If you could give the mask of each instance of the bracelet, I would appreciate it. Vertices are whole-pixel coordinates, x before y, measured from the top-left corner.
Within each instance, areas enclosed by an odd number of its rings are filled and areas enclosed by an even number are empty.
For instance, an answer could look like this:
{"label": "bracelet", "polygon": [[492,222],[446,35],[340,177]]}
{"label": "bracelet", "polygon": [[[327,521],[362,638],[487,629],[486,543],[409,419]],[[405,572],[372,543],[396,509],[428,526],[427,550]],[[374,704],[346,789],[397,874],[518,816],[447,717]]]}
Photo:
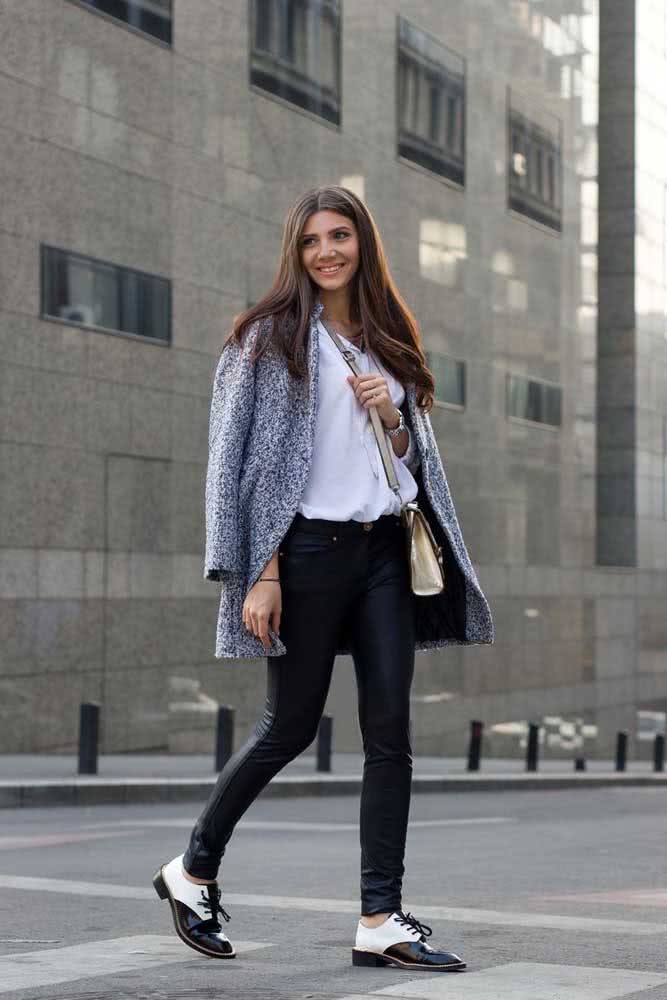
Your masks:
{"label": "bracelet", "polygon": [[259,577],[258,582],[280,582],[280,578],[260,578]]}
{"label": "bracelet", "polygon": [[397,426],[392,429],[387,429],[385,426],[385,431],[391,438],[398,436],[404,429],[407,430],[407,428],[402,411],[397,407],[395,407],[397,413],[399,417],[399,422]]}

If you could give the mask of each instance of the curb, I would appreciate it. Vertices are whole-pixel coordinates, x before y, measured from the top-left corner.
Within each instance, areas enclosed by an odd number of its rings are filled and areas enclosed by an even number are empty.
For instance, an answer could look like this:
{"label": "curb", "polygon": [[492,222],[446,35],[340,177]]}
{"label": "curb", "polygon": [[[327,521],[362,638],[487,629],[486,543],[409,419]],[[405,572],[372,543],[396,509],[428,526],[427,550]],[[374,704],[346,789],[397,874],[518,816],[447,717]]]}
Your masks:
{"label": "curb", "polygon": [[[92,776],[88,778],[54,779],[39,781],[0,781],[0,808],[83,806],[110,804],[146,804],[203,801],[208,797],[217,778],[100,778]],[[531,790],[558,790],[578,788],[667,786],[667,771],[642,775],[621,773],[600,774],[578,772],[574,774],[540,774],[531,773],[484,775],[462,774],[443,777],[435,775],[413,776],[412,792],[417,793],[526,791]],[[308,796],[357,795],[361,789],[361,776],[327,776],[318,774],[311,776],[275,776],[258,796],[284,798]]]}

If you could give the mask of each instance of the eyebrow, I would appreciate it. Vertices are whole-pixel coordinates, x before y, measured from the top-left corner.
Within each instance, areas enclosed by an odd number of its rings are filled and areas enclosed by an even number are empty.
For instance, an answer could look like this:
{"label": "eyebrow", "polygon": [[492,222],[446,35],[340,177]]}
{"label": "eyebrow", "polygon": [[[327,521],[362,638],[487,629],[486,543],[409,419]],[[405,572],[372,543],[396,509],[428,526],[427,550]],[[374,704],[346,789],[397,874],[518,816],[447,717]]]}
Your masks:
{"label": "eyebrow", "polygon": [[[341,229],[350,229],[350,226],[347,224],[341,224],[334,227],[328,231],[329,235]],[[317,236],[317,233],[302,233],[302,238],[305,238],[307,236]]]}

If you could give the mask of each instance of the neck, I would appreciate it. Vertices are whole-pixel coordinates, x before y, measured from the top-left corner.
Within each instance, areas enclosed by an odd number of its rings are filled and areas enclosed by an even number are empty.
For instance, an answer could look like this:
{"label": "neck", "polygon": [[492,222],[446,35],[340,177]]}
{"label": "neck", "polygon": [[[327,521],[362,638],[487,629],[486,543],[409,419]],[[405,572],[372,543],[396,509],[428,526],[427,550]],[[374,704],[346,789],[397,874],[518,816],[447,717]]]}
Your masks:
{"label": "neck", "polygon": [[320,290],[320,300],[323,306],[322,316],[327,320],[347,326],[351,325],[350,314],[350,296],[346,286],[342,288],[330,291],[326,290]]}

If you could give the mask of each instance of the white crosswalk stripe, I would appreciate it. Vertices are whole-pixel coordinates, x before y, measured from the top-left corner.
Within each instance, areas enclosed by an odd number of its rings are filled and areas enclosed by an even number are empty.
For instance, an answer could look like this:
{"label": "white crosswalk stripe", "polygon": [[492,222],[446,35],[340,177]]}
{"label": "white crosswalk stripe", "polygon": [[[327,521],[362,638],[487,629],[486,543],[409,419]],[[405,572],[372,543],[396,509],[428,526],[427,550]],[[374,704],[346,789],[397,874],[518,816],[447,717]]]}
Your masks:
{"label": "white crosswalk stripe", "polygon": [[[156,966],[202,960],[173,934],[168,936],[150,935],[138,935],[91,942],[72,946],[11,954],[0,958],[0,993],[65,983],[84,978],[105,976],[132,971],[143,971]],[[245,942],[234,941],[234,947],[238,954],[273,946],[269,943],[249,941]]]}
{"label": "white crosswalk stripe", "polygon": [[570,966],[556,964],[515,962],[478,971],[424,974],[421,978],[407,980],[397,985],[386,987],[361,995],[357,992],[339,1000],[377,1000],[382,997],[414,998],[418,1000],[616,1000],[660,986],[667,985],[667,972],[658,973],[608,968]]}
{"label": "white crosswalk stripe", "polygon": [[[667,923],[565,915],[529,911],[525,912],[428,905],[419,905],[419,916],[425,920],[431,919],[476,924],[549,928],[558,930],[638,936],[667,934]],[[157,900],[153,888],[128,886],[107,883],[83,882],[27,876],[0,875],[0,887],[25,891],[53,892],[73,895],[115,898]],[[223,892],[223,903],[240,906],[309,911],[359,914],[359,901],[310,897],[279,896]]]}

